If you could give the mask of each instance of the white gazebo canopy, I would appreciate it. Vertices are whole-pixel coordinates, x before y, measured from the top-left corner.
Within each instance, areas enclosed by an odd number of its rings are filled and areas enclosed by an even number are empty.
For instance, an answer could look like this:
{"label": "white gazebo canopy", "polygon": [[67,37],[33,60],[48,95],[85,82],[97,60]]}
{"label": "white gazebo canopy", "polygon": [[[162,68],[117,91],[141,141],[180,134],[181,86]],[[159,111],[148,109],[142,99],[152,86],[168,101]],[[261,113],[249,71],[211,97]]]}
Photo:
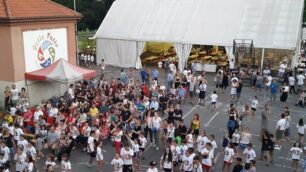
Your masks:
{"label": "white gazebo canopy", "polygon": [[303,0],[197,0],[116,0],[96,33],[95,37],[97,40],[97,59],[105,59],[105,63],[123,67],[141,67],[140,55],[144,47],[144,43],[148,41],[155,42],[169,42],[173,43],[179,59],[179,67],[181,71],[186,63],[193,44],[206,45],[214,45],[225,46],[228,52],[233,45],[233,39],[250,39],[254,41],[254,46],[258,48],[268,48],[294,50],[299,43],[301,35],[302,14],[304,5]]}

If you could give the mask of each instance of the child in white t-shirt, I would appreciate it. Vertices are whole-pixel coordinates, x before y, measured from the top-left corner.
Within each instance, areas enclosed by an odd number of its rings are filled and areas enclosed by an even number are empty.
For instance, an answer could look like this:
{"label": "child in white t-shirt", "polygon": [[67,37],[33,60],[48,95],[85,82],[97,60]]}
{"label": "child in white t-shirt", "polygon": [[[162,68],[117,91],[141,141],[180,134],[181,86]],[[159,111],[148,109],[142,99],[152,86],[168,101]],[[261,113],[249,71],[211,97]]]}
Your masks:
{"label": "child in white t-shirt", "polygon": [[[222,169],[222,171],[228,171],[232,168],[230,168],[233,161],[234,153],[234,145],[235,144],[231,143],[225,148],[224,153],[224,161]],[[224,169],[227,168],[227,170]]]}
{"label": "child in white t-shirt", "polygon": [[117,152],[114,159],[112,159],[111,164],[113,167],[113,172],[122,172],[123,168],[123,160],[121,159],[119,154]]}
{"label": "child in white t-shirt", "polygon": [[292,154],[292,166],[295,172],[296,170],[297,172],[298,167],[299,159],[300,161],[300,156],[303,152],[302,148],[301,148],[299,143],[297,141],[290,150],[290,151]]}
{"label": "child in white t-shirt", "polygon": [[96,160],[98,164],[97,165],[97,171],[102,171],[104,156],[103,158],[102,147],[102,142],[96,142]]}
{"label": "child in white t-shirt", "polygon": [[214,111],[216,108],[216,104],[218,96],[216,93],[216,91],[213,91],[213,94],[209,97],[211,97],[211,101],[213,108]]}
{"label": "child in white t-shirt", "polygon": [[67,154],[63,154],[61,158],[62,158],[61,165],[61,171],[64,172],[72,172],[71,164],[69,160],[68,159],[68,155]]}

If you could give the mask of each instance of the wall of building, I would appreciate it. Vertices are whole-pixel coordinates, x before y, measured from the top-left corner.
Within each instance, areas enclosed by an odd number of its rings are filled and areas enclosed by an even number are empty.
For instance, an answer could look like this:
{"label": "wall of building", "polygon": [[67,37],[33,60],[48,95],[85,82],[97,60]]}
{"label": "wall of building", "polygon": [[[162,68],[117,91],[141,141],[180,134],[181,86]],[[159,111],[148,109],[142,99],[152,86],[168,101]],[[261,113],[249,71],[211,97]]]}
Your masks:
{"label": "wall of building", "polygon": [[[75,23],[74,19],[69,21],[58,21],[40,22],[18,23],[5,26],[0,26],[0,37],[2,41],[0,41],[0,98],[0,105],[3,105],[4,101],[4,92],[5,86],[11,86],[14,82],[18,88],[26,87],[24,78],[25,68],[23,40],[23,31],[44,29],[67,28],[68,58],[69,62],[76,65],[76,55],[77,47],[76,49],[75,27]],[[32,105],[39,103],[42,99],[46,99],[59,94],[58,83],[42,82],[38,82],[29,86],[29,92]],[[61,93],[63,94],[66,88],[66,85],[61,85]]]}
{"label": "wall of building", "polygon": [[0,39],[1,37],[0,46],[0,80],[7,81],[14,81],[14,71],[13,60],[12,56],[13,56],[12,50],[11,33],[10,27],[6,26],[0,26]]}

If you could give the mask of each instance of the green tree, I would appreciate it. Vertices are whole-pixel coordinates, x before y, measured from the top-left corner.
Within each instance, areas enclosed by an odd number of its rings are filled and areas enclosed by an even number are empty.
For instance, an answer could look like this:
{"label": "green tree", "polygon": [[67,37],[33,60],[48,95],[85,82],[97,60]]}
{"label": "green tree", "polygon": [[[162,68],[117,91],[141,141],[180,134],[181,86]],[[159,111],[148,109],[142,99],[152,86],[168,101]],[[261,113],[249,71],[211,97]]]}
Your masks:
{"label": "green tree", "polygon": [[[82,14],[83,16],[79,22],[78,23],[78,29],[79,31],[90,30],[94,30],[98,29],[99,26],[103,20],[106,15],[112,4],[115,0],[76,0],[76,11]],[[74,8],[74,0],[51,0],[53,1],[60,4],[73,10]]]}

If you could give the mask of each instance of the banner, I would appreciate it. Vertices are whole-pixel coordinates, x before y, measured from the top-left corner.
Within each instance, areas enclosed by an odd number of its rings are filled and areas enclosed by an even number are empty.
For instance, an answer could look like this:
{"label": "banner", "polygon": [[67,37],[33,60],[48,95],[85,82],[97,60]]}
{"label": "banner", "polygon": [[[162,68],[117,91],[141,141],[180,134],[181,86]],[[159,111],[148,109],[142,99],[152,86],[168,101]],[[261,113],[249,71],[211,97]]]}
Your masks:
{"label": "banner", "polygon": [[68,60],[68,56],[67,33],[67,28],[59,28],[57,29],[51,29],[41,30],[27,31],[23,32],[24,53],[25,63],[26,72],[31,72],[39,69],[44,68],[50,65],[56,61],[61,58]]}

